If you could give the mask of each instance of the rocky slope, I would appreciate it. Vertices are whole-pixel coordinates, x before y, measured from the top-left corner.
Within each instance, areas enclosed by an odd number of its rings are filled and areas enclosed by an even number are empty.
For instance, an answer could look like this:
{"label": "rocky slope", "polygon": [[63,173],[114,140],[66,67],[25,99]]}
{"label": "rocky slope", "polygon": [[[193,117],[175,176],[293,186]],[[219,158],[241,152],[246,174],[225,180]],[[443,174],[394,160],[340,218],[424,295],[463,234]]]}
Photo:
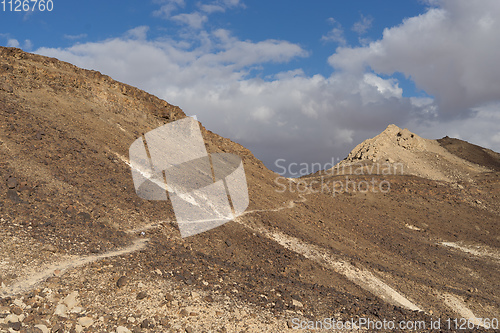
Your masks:
{"label": "rocky slope", "polygon": [[[296,327],[297,320],[358,320],[431,321],[473,316],[488,318],[499,317],[499,217],[500,173],[493,167],[500,159],[492,152],[487,164],[476,160],[478,149],[462,143],[459,154],[452,144],[428,142],[391,126],[372,143],[365,142],[349,155],[352,162],[369,154],[370,160],[404,162],[411,171],[400,174],[350,174],[348,179],[357,185],[339,190],[347,175],[318,174],[296,180],[282,178],[267,169],[246,149],[201,127],[208,152],[228,152],[242,156],[249,189],[250,205],[244,215],[220,227],[192,237],[181,239],[169,201],[144,201],[136,196],[128,163],[128,147],[140,135],[168,122],[186,117],[182,110],[142,91],[92,71],[83,70],[66,63],[11,48],[0,49],[0,332],[238,332],[287,331]],[[372,147],[380,147],[378,139],[393,150],[378,149],[371,157]],[[434,154],[445,168],[434,169]]]}
{"label": "rocky slope", "polygon": [[[382,164],[386,163],[395,166],[397,172],[401,172],[433,180],[453,182],[470,181],[474,175],[490,171],[488,166],[479,165],[476,159],[466,159],[462,158],[454,152],[447,149],[436,140],[431,140],[422,138],[416,134],[411,132],[407,129],[401,129],[395,125],[389,125],[382,133],[361,143],[353,149],[346,159],[341,162],[336,168],[343,169],[349,165],[366,162]],[[493,161],[496,157],[491,157]]]}

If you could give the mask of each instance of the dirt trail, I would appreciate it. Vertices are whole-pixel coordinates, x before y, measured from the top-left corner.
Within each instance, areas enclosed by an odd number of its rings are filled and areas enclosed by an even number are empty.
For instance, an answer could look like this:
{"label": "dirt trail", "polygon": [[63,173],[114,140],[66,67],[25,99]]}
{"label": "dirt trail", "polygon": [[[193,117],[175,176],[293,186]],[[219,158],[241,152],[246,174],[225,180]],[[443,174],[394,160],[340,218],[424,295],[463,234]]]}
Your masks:
{"label": "dirt trail", "polygon": [[125,248],[119,250],[113,251],[98,255],[77,257],[78,256],[69,257],[65,260],[48,266],[41,271],[35,272],[18,280],[19,281],[6,287],[2,291],[2,297],[13,296],[33,289],[40,283],[52,276],[54,276],[54,272],[59,271],[61,275],[66,271],[75,268],[103,259],[122,255],[142,250],[146,247],[148,239],[138,239],[133,242],[133,244]]}

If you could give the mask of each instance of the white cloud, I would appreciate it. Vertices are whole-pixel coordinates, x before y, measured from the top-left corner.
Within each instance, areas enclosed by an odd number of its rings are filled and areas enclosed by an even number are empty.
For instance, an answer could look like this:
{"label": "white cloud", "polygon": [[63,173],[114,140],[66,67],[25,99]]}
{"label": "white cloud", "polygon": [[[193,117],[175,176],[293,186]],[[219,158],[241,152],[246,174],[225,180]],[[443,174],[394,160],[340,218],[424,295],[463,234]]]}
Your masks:
{"label": "white cloud", "polygon": [[18,40],[14,39],[8,39],[7,43],[7,47],[14,47],[19,48],[20,46],[20,44]]}
{"label": "white cloud", "polygon": [[201,10],[206,13],[210,14],[216,12],[225,12],[225,8],[223,6],[214,4],[200,4],[200,10]]}
{"label": "white cloud", "polygon": [[185,1],[183,0],[156,0],[153,2],[160,4],[161,4],[161,8],[153,12],[153,15],[169,19],[173,11],[175,11],[185,6]]}
{"label": "white cloud", "polygon": [[385,80],[378,76],[374,74],[370,73],[366,73],[363,78],[364,82],[377,88],[377,91],[383,96],[387,98],[393,97],[400,98],[402,97],[403,90],[399,87],[397,81],[393,79]]}
{"label": "white cloud", "polygon": [[179,14],[175,16],[171,17],[172,20],[185,24],[191,28],[196,29],[201,29],[204,23],[208,21],[208,17],[198,12],[189,13],[189,14],[185,13]]}
{"label": "white cloud", "polygon": [[64,33],[63,38],[71,40],[74,40],[87,38],[87,34],[83,33],[82,34],[74,35],[65,34]]}
{"label": "white cloud", "polygon": [[344,45],[346,44],[346,40],[344,35],[344,31],[341,24],[334,19],[329,17],[328,22],[334,26],[327,34],[322,36],[321,40],[323,41],[330,42],[335,42],[341,44],[339,45]]}
{"label": "white cloud", "polygon": [[140,26],[129,30],[126,32],[126,36],[130,38],[135,39],[145,40],[147,36],[147,32],[149,31],[149,27],[147,26]]}
{"label": "white cloud", "polygon": [[23,48],[25,51],[29,51],[33,48],[33,44],[31,40],[27,39],[24,41],[24,45]]}
{"label": "white cloud", "polygon": [[355,22],[351,29],[361,35],[361,34],[365,34],[371,27],[373,22],[373,18],[370,16],[365,16],[361,14],[361,17],[359,21]]}
{"label": "white cloud", "polygon": [[419,88],[436,97],[441,116],[447,117],[467,115],[471,109],[500,99],[500,68],[497,57],[500,52],[500,40],[497,35],[500,30],[500,20],[494,18],[500,17],[500,2],[494,0],[477,2],[462,0],[442,0],[439,8],[432,8],[424,14],[407,19],[400,25],[384,31],[383,38],[364,47],[354,48],[341,48],[329,58],[330,64],[338,69],[352,72],[365,70],[366,65],[379,73],[389,75],[400,72],[411,78]]}

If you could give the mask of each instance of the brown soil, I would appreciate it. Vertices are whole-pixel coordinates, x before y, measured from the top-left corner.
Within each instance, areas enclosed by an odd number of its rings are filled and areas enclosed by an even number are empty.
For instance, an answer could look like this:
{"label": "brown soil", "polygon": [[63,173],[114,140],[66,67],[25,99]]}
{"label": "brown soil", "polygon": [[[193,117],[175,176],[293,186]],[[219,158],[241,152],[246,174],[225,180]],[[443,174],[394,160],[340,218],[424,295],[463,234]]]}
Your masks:
{"label": "brown soil", "polygon": [[445,137],[436,141],[442,146],[450,152],[465,160],[484,166],[496,171],[500,171],[500,154],[488,149],[469,143],[465,141],[453,138]]}
{"label": "brown soil", "polygon": [[[208,151],[235,153],[243,158],[251,203],[244,215],[220,227],[192,237],[181,239],[170,202],[145,201],[136,196],[127,160],[129,146],[138,136],[167,122],[185,117],[182,110],[142,91],[92,71],[83,70],[66,63],[8,48],[0,49],[0,330],[46,328],[52,332],[126,332],[124,328],[136,332],[285,332],[294,326],[292,319],[319,320],[329,317],[344,321],[359,318],[374,320],[441,320],[442,326],[448,318],[459,318],[471,313],[482,318],[499,318],[500,177],[498,156],[458,140],[431,146],[444,151],[439,165],[429,158],[423,167],[449,178],[428,178],[409,173],[388,175],[367,173],[348,175],[349,180],[370,188],[338,190],[347,175],[322,173],[294,180],[280,177],[268,169],[246,149],[201,127]],[[77,291],[78,306],[65,305],[64,298]],[[449,181],[450,171],[459,166],[459,176]],[[364,161],[367,167],[375,161]]]}

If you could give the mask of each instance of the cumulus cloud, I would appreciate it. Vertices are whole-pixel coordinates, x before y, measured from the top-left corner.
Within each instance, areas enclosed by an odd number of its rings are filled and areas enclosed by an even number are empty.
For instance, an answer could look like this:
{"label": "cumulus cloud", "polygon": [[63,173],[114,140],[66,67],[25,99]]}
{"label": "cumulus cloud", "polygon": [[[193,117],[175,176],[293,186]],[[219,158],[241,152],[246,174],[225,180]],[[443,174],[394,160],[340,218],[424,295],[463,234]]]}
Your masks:
{"label": "cumulus cloud", "polygon": [[432,8],[422,15],[406,19],[401,25],[384,30],[383,38],[364,47],[354,48],[341,48],[329,58],[329,63],[337,69],[352,72],[363,72],[368,67],[379,73],[389,75],[400,71],[416,83],[417,87],[436,97],[441,117],[469,116],[474,107],[500,100],[500,69],[497,58],[500,53],[500,40],[496,34],[500,29],[500,2],[493,0],[486,0],[479,3],[465,0],[439,0],[440,7]]}
{"label": "cumulus cloud", "polygon": [[[436,138],[447,135],[459,137],[499,151],[500,77],[495,55],[500,53],[499,40],[495,36],[500,15],[496,1],[472,5],[467,1],[444,1],[419,16],[407,19],[398,26],[386,29],[381,39],[362,47],[341,47],[327,60],[335,68],[331,75],[305,75],[303,70],[292,65],[288,70],[263,78],[255,74],[270,63],[286,63],[309,55],[300,45],[281,40],[248,41],[235,37],[228,30],[200,31],[193,40],[173,40],[166,37],[153,40],[134,37],[134,29],[121,37],[94,43],[79,44],[63,49],[43,48],[38,53],[59,58],[85,68],[97,69],[121,81],[140,87],[182,108],[189,114],[195,114],[206,127],[249,148],[270,167],[276,169],[274,161],[282,157],[288,162],[331,162],[332,158],[343,158],[358,143],[379,133],[391,122],[410,129],[425,137]],[[407,98],[397,79],[389,76],[396,72],[403,73],[430,96]]]}

